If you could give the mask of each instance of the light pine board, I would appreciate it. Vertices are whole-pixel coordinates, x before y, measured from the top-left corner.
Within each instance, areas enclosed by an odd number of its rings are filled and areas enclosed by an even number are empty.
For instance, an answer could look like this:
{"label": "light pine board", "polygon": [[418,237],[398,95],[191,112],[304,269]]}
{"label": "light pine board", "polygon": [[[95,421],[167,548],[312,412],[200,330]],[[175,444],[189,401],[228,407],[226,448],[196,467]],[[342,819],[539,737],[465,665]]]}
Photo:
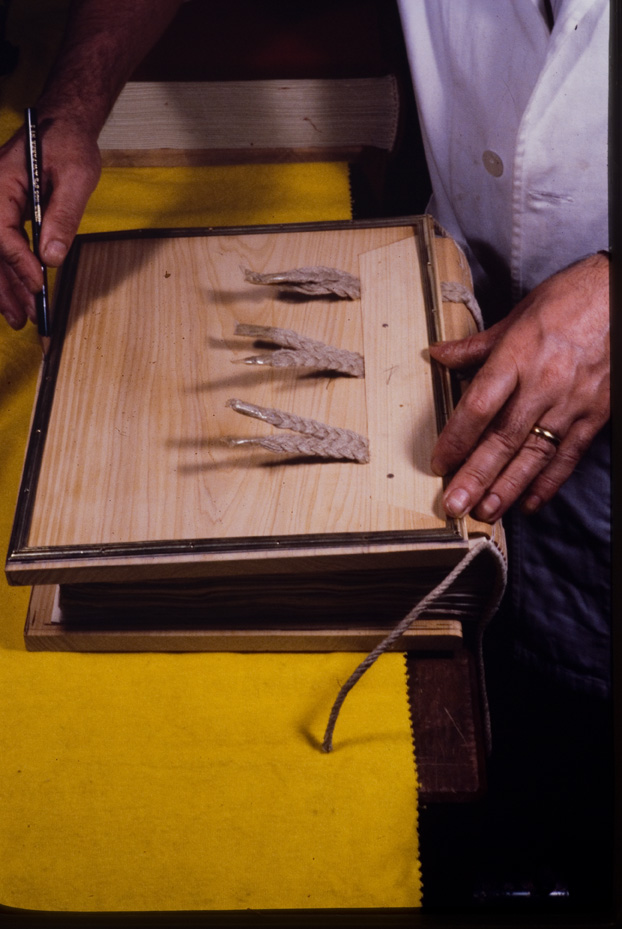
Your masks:
{"label": "light pine board", "polygon": [[[28,542],[32,547],[171,539],[224,538],[442,528],[445,521],[439,503],[442,481],[429,472],[429,452],[434,439],[429,361],[422,357],[427,338],[423,301],[417,282],[419,257],[410,227],[338,231],[95,242],[83,243]],[[287,410],[369,435],[372,461],[367,465],[341,462],[287,463],[265,451],[222,447],[221,438],[273,432],[273,428],[235,413],[225,406],[230,396]],[[292,328],[323,341],[364,353],[368,373],[364,380],[318,377],[309,372],[273,370],[231,364],[253,352],[251,341],[232,335],[237,321]],[[363,277],[362,301],[283,299],[274,288],[245,284],[240,266],[270,272],[309,264],[334,266]]]}

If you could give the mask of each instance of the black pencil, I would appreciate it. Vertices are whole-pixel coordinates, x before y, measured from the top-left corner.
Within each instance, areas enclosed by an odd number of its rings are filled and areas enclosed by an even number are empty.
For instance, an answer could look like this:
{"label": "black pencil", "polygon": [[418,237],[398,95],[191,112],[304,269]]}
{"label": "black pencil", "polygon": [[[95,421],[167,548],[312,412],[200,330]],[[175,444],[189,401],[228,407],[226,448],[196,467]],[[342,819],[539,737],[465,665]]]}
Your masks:
{"label": "black pencil", "polygon": [[[41,152],[36,113],[35,108],[28,108],[25,113],[27,138],[27,155],[31,204],[32,232],[33,252],[40,262],[40,236],[42,220],[41,183]],[[50,333],[50,318],[48,300],[47,273],[45,266],[41,263],[43,275],[43,289],[35,296],[38,332],[41,336],[48,337]]]}

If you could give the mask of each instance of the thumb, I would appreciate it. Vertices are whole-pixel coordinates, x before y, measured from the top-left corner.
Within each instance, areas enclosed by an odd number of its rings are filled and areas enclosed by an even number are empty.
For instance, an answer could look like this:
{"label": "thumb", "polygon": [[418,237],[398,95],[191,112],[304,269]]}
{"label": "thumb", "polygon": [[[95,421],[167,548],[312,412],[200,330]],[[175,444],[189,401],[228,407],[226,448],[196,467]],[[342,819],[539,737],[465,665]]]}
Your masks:
{"label": "thumb", "polygon": [[78,229],[85,203],[73,193],[71,199],[67,195],[64,199],[60,191],[55,191],[46,210],[42,225],[40,245],[40,255],[44,264],[54,267],[59,266],[64,260]]}
{"label": "thumb", "polygon": [[57,176],[45,212],[42,224],[40,243],[40,255],[44,264],[56,267],[63,263],[77,231],[87,202],[98,181],[99,171],[94,175],[92,171],[74,170],[69,173]]}
{"label": "thumb", "polygon": [[488,358],[508,326],[505,319],[488,329],[466,337],[462,339],[433,343],[429,347],[430,354],[433,359],[447,367],[459,370],[481,366]]}

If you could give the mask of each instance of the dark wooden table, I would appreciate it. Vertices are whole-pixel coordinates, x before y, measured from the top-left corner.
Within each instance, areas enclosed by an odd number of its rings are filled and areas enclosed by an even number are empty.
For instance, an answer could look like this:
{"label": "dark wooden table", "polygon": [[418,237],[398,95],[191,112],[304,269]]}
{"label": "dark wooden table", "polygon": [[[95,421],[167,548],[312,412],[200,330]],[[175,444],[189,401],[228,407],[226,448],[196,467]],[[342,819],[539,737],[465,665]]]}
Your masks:
{"label": "dark wooden table", "polygon": [[474,656],[465,648],[454,652],[431,655],[409,653],[407,657],[408,691],[415,745],[415,753],[420,789],[419,798],[421,803],[462,802],[479,799],[485,791],[485,743],[480,689]]}

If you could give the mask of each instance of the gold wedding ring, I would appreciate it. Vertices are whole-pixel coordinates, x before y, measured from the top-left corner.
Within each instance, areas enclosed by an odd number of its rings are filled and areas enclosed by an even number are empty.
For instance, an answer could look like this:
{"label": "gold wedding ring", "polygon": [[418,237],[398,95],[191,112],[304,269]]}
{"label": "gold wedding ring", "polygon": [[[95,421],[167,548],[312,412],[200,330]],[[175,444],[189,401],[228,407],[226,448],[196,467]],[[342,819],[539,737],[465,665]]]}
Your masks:
{"label": "gold wedding ring", "polygon": [[533,434],[546,440],[556,447],[558,447],[561,441],[561,438],[553,432],[539,425],[534,425],[530,431]]}

